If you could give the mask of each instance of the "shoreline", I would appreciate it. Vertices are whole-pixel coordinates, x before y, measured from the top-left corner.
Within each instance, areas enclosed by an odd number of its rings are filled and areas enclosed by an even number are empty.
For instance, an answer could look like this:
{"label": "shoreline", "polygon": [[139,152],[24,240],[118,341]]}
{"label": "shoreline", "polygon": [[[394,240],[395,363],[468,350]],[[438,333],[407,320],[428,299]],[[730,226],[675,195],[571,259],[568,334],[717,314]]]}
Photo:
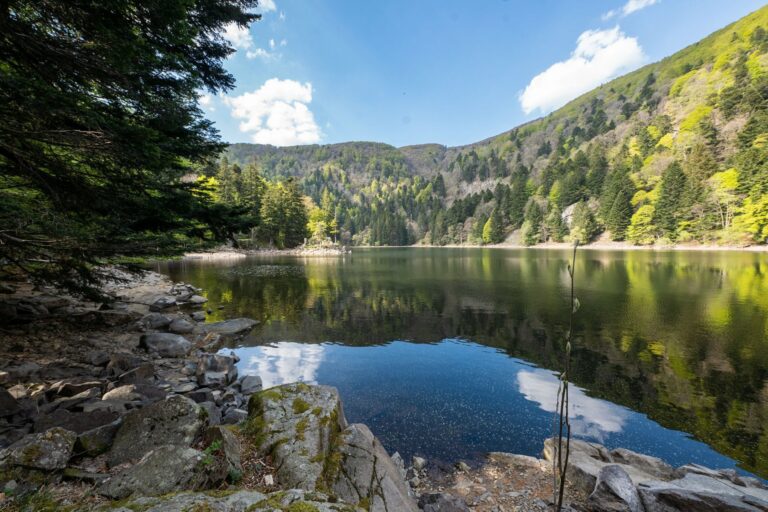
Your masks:
{"label": "shoreline", "polygon": [[342,256],[351,253],[351,248],[343,247],[341,248],[303,247],[288,249],[257,249],[251,250],[229,249],[220,249],[209,251],[183,253],[182,259],[193,260],[208,260],[239,259],[251,256],[293,256],[316,257],[331,257]]}
{"label": "shoreline", "polygon": [[[743,247],[731,246],[701,245],[642,246],[633,245],[622,242],[603,242],[599,241],[585,245],[579,245],[579,250],[627,252],[634,251],[657,252],[732,252],[755,253],[768,253],[768,245],[756,245]],[[421,244],[394,246],[352,246],[351,249],[376,249],[399,248],[433,249],[438,248],[467,249],[511,249],[518,250],[522,249],[531,250],[572,250],[573,244],[549,242],[530,246],[508,243],[481,245],[453,244],[443,245]]]}

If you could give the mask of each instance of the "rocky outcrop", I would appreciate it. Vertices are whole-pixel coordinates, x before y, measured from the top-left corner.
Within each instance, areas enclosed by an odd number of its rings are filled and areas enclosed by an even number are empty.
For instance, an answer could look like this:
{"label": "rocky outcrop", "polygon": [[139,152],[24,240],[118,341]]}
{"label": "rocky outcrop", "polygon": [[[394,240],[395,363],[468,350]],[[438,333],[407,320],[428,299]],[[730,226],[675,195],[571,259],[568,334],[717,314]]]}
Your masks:
{"label": "rocky outcrop", "polygon": [[152,333],[141,336],[140,343],[140,347],[144,348],[151,353],[155,353],[161,357],[177,358],[184,357],[191,351],[193,346],[191,342],[179,334],[167,333]]}
{"label": "rocky outcrop", "polygon": [[[689,465],[674,469],[659,459],[623,449],[609,450],[599,444],[572,440],[567,479],[583,492],[590,494],[588,505],[590,510],[601,512],[628,511],[635,512],[683,512],[692,510],[727,512],[768,512],[768,488],[758,480],[741,477],[733,470],[713,470],[696,465]],[[556,455],[556,443],[554,439],[549,439],[545,442],[544,457],[551,461]]]}
{"label": "rocky outcrop", "polygon": [[238,491],[230,493],[220,493],[186,492],[159,498],[138,498],[127,503],[124,507],[109,510],[124,512],[135,510],[141,510],[145,512],[184,512],[195,511],[218,512],[273,512],[277,510],[284,510],[294,512],[364,512],[362,508],[357,507],[341,502],[321,493],[293,489],[285,491],[279,491],[268,494],[252,491]]}
{"label": "rocky outcrop", "polygon": [[364,424],[354,424],[347,427],[341,434],[335,447],[340,458],[336,475],[327,475],[332,481],[331,488],[335,494],[346,501],[353,503],[366,503],[370,511],[417,511],[416,505],[409,495],[409,489],[402,475],[379,441]]}
{"label": "rocky outcrop", "polygon": [[277,469],[277,478],[280,485],[308,490],[329,491],[349,503],[360,504],[370,511],[417,511],[416,503],[410,498],[407,485],[401,473],[380,443],[365,425],[347,425],[337,391],[328,386],[310,386],[298,383],[268,389],[251,397],[248,425],[261,452],[272,456]]}
{"label": "rocky outcrop", "polygon": [[126,416],[122,425],[117,432],[113,445],[109,453],[109,465],[113,466],[126,462],[139,459],[153,449],[161,446],[168,445],[180,447],[188,447],[200,432],[204,424],[205,417],[201,412],[201,408],[191,400],[179,395],[173,395],[167,399],[130,413]]}
{"label": "rocky outcrop", "polygon": [[313,490],[324,487],[323,475],[324,467],[331,462],[332,443],[346,424],[337,390],[326,386],[310,386],[299,382],[269,389],[252,396],[249,405],[249,428],[257,433],[256,440],[261,453],[269,453],[273,456],[277,470],[278,483],[286,487]]}
{"label": "rocky outcrop", "polygon": [[18,466],[28,468],[50,471],[64,469],[72,454],[77,436],[74,432],[69,431],[59,428],[53,428],[43,433],[31,434],[26,436],[6,449],[0,452],[0,467]]}
{"label": "rocky outcrop", "polygon": [[237,318],[218,322],[216,322],[203,324],[199,326],[201,332],[208,334],[209,333],[216,334],[227,337],[231,337],[246,334],[252,330],[259,322],[255,320],[247,318]]}
{"label": "rocky outcrop", "polygon": [[[127,469],[109,478],[99,489],[99,493],[113,499],[121,499],[139,493],[150,496],[164,494],[182,489],[194,489],[202,487],[209,479],[204,453],[194,449],[177,445],[164,445],[150,451],[144,455],[139,462]],[[217,483],[214,478],[213,484]],[[218,481],[224,480],[220,477]]]}

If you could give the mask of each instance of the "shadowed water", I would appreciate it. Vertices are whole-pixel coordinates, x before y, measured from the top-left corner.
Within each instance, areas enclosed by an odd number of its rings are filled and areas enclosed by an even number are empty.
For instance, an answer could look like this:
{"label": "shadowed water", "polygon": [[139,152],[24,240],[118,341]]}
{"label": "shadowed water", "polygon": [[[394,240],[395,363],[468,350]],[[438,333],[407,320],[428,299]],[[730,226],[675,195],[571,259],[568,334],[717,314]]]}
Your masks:
{"label": "shadowed water", "polygon": [[[552,371],[560,367],[568,304],[567,252],[550,250],[436,249],[369,249],[341,258],[256,257],[218,262],[186,261],[163,264],[160,269],[175,278],[203,287],[215,312],[212,319],[246,315],[263,322],[238,350],[241,372],[260,374],[268,386],[298,379],[339,387],[349,420],[368,424],[389,450],[449,460],[474,458],[488,451],[506,451],[536,455],[551,432],[557,379]],[[768,256],[754,253],[680,253],[580,251],[577,263],[576,292],[582,306],[577,315],[573,380],[581,389],[573,398],[574,431],[578,436],[659,456],[673,464],[693,462],[719,467],[738,466],[765,477],[768,471]]]}

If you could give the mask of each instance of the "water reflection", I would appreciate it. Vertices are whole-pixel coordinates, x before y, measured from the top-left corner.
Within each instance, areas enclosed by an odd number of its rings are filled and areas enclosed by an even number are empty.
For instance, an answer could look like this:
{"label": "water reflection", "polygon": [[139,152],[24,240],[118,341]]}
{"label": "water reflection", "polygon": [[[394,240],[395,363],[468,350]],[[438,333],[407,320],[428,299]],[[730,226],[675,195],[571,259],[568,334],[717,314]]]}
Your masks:
{"label": "water reflection", "polygon": [[257,375],[261,377],[265,389],[271,387],[287,383],[299,381],[311,384],[317,383],[317,371],[323,360],[325,348],[321,345],[308,345],[288,342],[275,346],[269,346],[259,347],[254,353],[249,353],[247,361],[239,365],[240,374],[251,375]]}
{"label": "water reflection", "polygon": [[[575,436],[592,439],[604,443],[609,433],[621,433],[628,416],[628,410],[606,401],[590,397],[579,387],[571,385],[569,391],[570,402],[569,415],[572,431]],[[558,377],[551,372],[543,370],[527,370],[518,372],[517,377],[519,390],[527,400],[537,403],[542,410],[551,413],[557,412],[556,399],[559,382]]]}
{"label": "water reflection", "polygon": [[[582,251],[577,261],[577,293],[582,305],[577,318],[572,374],[574,382],[590,396],[641,412],[665,427],[685,431],[765,477],[768,473],[768,257],[753,253],[682,253]],[[310,259],[282,258],[254,258],[220,263],[185,261],[162,268],[174,277],[204,287],[212,307],[225,306],[212,317],[250,316],[263,322],[246,344],[258,346],[285,341],[303,344],[333,342],[351,346],[372,346],[402,339],[424,344],[459,337],[492,347],[545,368],[559,368],[567,307],[567,252],[472,249],[383,249],[355,251],[351,257]],[[524,391],[546,407],[545,397],[537,395],[535,387],[547,382],[534,382]],[[583,428],[601,428],[591,409],[582,415],[594,423]],[[265,370],[279,375],[277,361]],[[293,363],[311,366],[309,359]],[[328,348],[322,356],[327,363]]]}

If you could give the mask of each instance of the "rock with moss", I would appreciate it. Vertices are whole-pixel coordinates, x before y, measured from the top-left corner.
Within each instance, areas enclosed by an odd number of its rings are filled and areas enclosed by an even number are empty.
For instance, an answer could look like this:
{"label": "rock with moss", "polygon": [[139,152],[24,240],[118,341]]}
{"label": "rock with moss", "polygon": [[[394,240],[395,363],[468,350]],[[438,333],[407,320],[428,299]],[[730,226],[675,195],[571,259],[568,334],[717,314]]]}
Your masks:
{"label": "rock with moss", "polygon": [[198,405],[188,398],[178,395],[173,395],[168,398],[141,409],[133,411],[125,416],[123,424],[118,430],[109,454],[108,462],[110,466],[115,466],[121,463],[139,459],[155,448],[166,445],[172,445],[180,447],[189,447],[206,423],[206,415]]}
{"label": "rock with moss", "polygon": [[415,512],[419,509],[409,495],[407,484],[396,466],[380,442],[364,424],[352,424],[341,433],[336,448],[340,454],[338,469],[335,475],[326,475],[332,480],[331,489],[334,494],[347,502],[365,503],[370,512],[409,511]]}
{"label": "rock with moss", "polygon": [[310,386],[300,383],[275,387],[252,395],[249,405],[249,419],[245,429],[253,435],[260,453],[269,453],[273,456],[279,484],[286,487],[313,490],[323,485],[323,472],[332,457],[332,443],[346,425],[337,389],[325,386]]}
{"label": "rock with moss", "polygon": [[140,510],[144,512],[306,512],[363,512],[363,509],[332,499],[324,494],[297,490],[280,491],[265,495],[258,492],[241,490],[236,491],[184,492],[168,496],[154,498],[150,497],[143,497],[110,507],[99,509],[103,511],[124,512]]}
{"label": "rock with moss", "polygon": [[220,483],[226,478],[226,474],[221,472],[220,468],[213,464],[213,457],[206,453],[195,449],[171,445],[167,445],[156,448],[145,455],[139,462],[125,470],[112,476],[99,487],[99,493],[113,499],[120,499],[134,495],[159,495],[182,490],[193,490]]}
{"label": "rock with moss", "polygon": [[20,466],[27,468],[49,471],[64,469],[72,455],[77,435],[73,432],[56,427],[42,433],[30,434],[0,452],[0,467]]}

